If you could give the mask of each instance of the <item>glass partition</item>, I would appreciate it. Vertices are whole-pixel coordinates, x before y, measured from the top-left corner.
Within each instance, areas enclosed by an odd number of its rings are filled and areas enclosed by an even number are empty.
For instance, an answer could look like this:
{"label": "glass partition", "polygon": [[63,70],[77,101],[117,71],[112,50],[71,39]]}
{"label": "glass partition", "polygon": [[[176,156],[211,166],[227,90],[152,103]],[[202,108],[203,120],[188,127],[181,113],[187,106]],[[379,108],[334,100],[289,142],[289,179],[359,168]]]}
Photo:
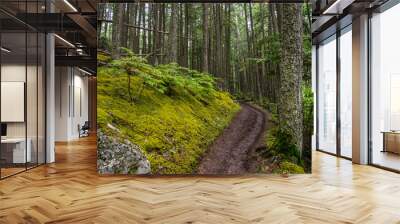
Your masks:
{"label": "glass partition", "polygon": [[319,45],[318,52],[318,97],[317,102],[318,124],[318,149],[324,151],[331,153],[336,153],[336,83],[336,36],[334,35]]}
{"label": "glass partition", "polygon": [[[45,70],[44,68],[46,55],[45,50],[45,35],[17,19],[11,14],[0,10],[0,49],[1,53],[0,62],[0,90],[1,95],[0,100],[1,141],[0,148],[0,178],[4,178],[11,175],[21,172],[45,162]],[[43,1],[30,1],[27,6],[27,1],[1,1],[0,7],[7,10],[14,9],[17,16],[23,16],[23,12],[35,13],[43,9]]]}
{"label": "glass partition", "polygon": [[1,144],[2,166],[2,177],[8,176],[26,170],[26,163],[31,161],[30,143],[27,144],[26,137],[27,130],[26,121],[26,100],[26,81],[27,69],[26,62],[27,58],[26,37],[26,32],[13,33],[15,32],[5,33],[3,32],[1,36],[2,55],[1,60],[1,105],[0,109],[1,113],[1,125],[2,129]]}

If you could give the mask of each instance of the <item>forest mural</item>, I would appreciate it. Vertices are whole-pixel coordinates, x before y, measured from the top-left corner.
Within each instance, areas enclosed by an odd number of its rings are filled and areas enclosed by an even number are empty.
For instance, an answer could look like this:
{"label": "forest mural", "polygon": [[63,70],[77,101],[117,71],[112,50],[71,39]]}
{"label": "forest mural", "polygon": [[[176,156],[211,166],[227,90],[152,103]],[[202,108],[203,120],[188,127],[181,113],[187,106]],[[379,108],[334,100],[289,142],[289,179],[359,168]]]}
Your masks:
{"label": "forest mural", "polygon": [[236,174],[259,173],[298,174],[311,172],[311,136],[313,132],[313,94],[311,90],[311,12],[308,4],[296,3],[269,4],[263,3],[107,3],[98,5],[98,171],[102,174]]}

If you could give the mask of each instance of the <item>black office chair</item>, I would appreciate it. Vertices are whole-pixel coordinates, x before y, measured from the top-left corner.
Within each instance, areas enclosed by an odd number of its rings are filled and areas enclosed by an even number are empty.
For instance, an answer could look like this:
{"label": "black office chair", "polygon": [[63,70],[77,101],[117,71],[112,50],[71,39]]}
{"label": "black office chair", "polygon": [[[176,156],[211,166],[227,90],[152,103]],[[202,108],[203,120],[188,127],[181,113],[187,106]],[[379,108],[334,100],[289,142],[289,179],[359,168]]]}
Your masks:
{"label": "black office chair", "polygon": [[90,127],[89,121],[85,121],[84,125],[81,128],[79,124],[78,126],[79,132],[79,138],[83,137],[87,137],[89,135],[89,131]]}

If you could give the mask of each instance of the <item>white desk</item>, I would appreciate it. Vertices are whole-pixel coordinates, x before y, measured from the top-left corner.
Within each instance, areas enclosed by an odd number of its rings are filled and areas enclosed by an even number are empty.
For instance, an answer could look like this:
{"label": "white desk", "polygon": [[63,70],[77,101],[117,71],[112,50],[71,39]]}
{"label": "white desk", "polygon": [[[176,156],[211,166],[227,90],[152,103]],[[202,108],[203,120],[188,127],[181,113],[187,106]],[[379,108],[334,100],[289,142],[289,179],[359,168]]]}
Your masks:
{"label": "white desk", "polygon": [[13,152],[13,158],[12,162],[15,163],[20,163],[31,162],[31,147],[32,143],[30,138],[27,138],[27,142],[26,153],[25,150],[25,138],[4,138],[6,139],[1,139],[1,143],[2,145],[13,146],[12,150]]}

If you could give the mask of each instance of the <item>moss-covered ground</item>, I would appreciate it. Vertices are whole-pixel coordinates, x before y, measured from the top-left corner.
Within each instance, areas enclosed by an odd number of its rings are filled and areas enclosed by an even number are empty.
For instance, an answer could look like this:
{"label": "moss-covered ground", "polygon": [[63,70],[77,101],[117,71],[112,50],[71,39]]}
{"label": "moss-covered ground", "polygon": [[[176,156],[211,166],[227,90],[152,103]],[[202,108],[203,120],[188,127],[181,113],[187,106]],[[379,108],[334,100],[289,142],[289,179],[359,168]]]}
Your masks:
{"label": "moss-covered ground", "polygon": [[240,107],[227,92],[221,91],[216,88],[214,78],[207,74],[182,68],[174,64],[155,67],[148,64],[142,59],[132,56],[113,61],[108,58],[101,56],[100,60],[107,64],[98,68],[98,127],[108,134],[121,136],[140,146],[143,152],[150,162],[153,174],[187,174],[194,173],[202,156],[206,151],[208,146],[212,143],[229,123]]}

